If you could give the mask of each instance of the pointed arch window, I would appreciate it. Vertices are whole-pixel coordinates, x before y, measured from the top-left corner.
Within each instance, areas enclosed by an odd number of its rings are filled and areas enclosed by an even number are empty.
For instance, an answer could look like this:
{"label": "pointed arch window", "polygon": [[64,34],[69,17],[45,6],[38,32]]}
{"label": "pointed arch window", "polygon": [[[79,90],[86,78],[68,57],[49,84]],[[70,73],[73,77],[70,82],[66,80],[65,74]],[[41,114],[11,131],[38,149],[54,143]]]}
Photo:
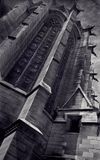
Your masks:
{"label": "pointed arch window", "polygon": [[18,60],[5,78],[5,82],[6,81],[10,83],[15,87],[20,88],[20,89],[26,91],[24,92],[29,92],[32,88],[47,58],[54,43],[61,29],[65,19],[61,18],[61,15],[54,13],[50,13],[43,25],[35,37],[25,51]]}

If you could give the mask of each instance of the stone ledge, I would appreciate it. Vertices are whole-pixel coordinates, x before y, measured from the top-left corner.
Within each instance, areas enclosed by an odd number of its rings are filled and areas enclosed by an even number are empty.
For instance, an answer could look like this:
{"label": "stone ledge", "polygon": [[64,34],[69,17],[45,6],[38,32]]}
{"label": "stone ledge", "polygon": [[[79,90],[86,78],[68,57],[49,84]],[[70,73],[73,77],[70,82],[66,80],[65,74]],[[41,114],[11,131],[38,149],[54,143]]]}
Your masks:
{"label": "stone ledge", "polygon": [[51,88],[50,86],[43,81],[40,83],[40,86],[44,88],[47,92],[51,94],[52,93]]}

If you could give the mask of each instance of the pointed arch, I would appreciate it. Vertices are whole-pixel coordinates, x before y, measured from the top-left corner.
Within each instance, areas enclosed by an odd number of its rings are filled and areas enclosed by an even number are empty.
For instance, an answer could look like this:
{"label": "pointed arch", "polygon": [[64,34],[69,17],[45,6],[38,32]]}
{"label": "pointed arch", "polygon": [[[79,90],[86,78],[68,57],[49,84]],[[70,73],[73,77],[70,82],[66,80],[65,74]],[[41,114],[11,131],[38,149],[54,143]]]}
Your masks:
{"label": "pointed arch", "polygon": [[15,87],[19,88],[24,91],[29,93],[35,83],[38,76],[47,58],[54,43],[61,29],[66,18],[60,11],[57,11],[53,10],[55,11],[50,11],[47,18],[44,21],[43,25],[38,32],[22,55],[20,56],[18,60],[12,68],[8,74],[5,78],[5,81],[12,84]]}

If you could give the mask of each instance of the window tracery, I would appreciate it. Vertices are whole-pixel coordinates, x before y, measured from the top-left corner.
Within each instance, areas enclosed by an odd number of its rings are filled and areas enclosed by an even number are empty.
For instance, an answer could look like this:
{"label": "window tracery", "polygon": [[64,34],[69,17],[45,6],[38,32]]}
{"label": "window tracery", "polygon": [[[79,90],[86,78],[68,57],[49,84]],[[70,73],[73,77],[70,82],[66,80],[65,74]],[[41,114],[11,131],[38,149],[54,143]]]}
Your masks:
{"label": "window tracery", "polygon": [[33,39],[31,43],[25,51],[21,56],[13,67],[5,78],[5,82],[6,81],[10,83],[16,87],[21,89],[27,92],[29,92],[34,84],[41,70],[42,66],[43,66],[46,59],[47,58],[51,48],[54,42],[57,37],[58,34],[61,29],[63,22],[62,24],[61,20],[58,15],[54,14],[56,15],[51,14],[44,23],[44,24],[40,30],[37,34],[35,38]]}

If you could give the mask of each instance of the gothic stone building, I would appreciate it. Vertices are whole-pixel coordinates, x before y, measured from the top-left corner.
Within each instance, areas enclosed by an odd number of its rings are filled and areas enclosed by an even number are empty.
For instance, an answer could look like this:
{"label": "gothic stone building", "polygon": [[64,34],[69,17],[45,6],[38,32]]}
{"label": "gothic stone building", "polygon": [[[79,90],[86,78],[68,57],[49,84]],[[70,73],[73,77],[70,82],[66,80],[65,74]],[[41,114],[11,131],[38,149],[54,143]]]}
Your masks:
{"label": "gothic stone building", "polygon": [[75,5],[77,4],[70,5],[68,0],[64,1],[58,0],[53,2],[49,1],[37,2],[33,4],[26,1],[15,5],[0,18],[0,146],[0,160],[100,160],[100,141],[99,130],[100,126],[99,119],[99,109],[96,108],[94,104],[95,95],[92,91],[92,81],[95,77],[96,73],[91,70],[91,55],[95,46],[89,45],[89,37],[93,35],[92,31],[93,27],[82,28],[80,21],[77,21],[77,16],[81,10]]}

